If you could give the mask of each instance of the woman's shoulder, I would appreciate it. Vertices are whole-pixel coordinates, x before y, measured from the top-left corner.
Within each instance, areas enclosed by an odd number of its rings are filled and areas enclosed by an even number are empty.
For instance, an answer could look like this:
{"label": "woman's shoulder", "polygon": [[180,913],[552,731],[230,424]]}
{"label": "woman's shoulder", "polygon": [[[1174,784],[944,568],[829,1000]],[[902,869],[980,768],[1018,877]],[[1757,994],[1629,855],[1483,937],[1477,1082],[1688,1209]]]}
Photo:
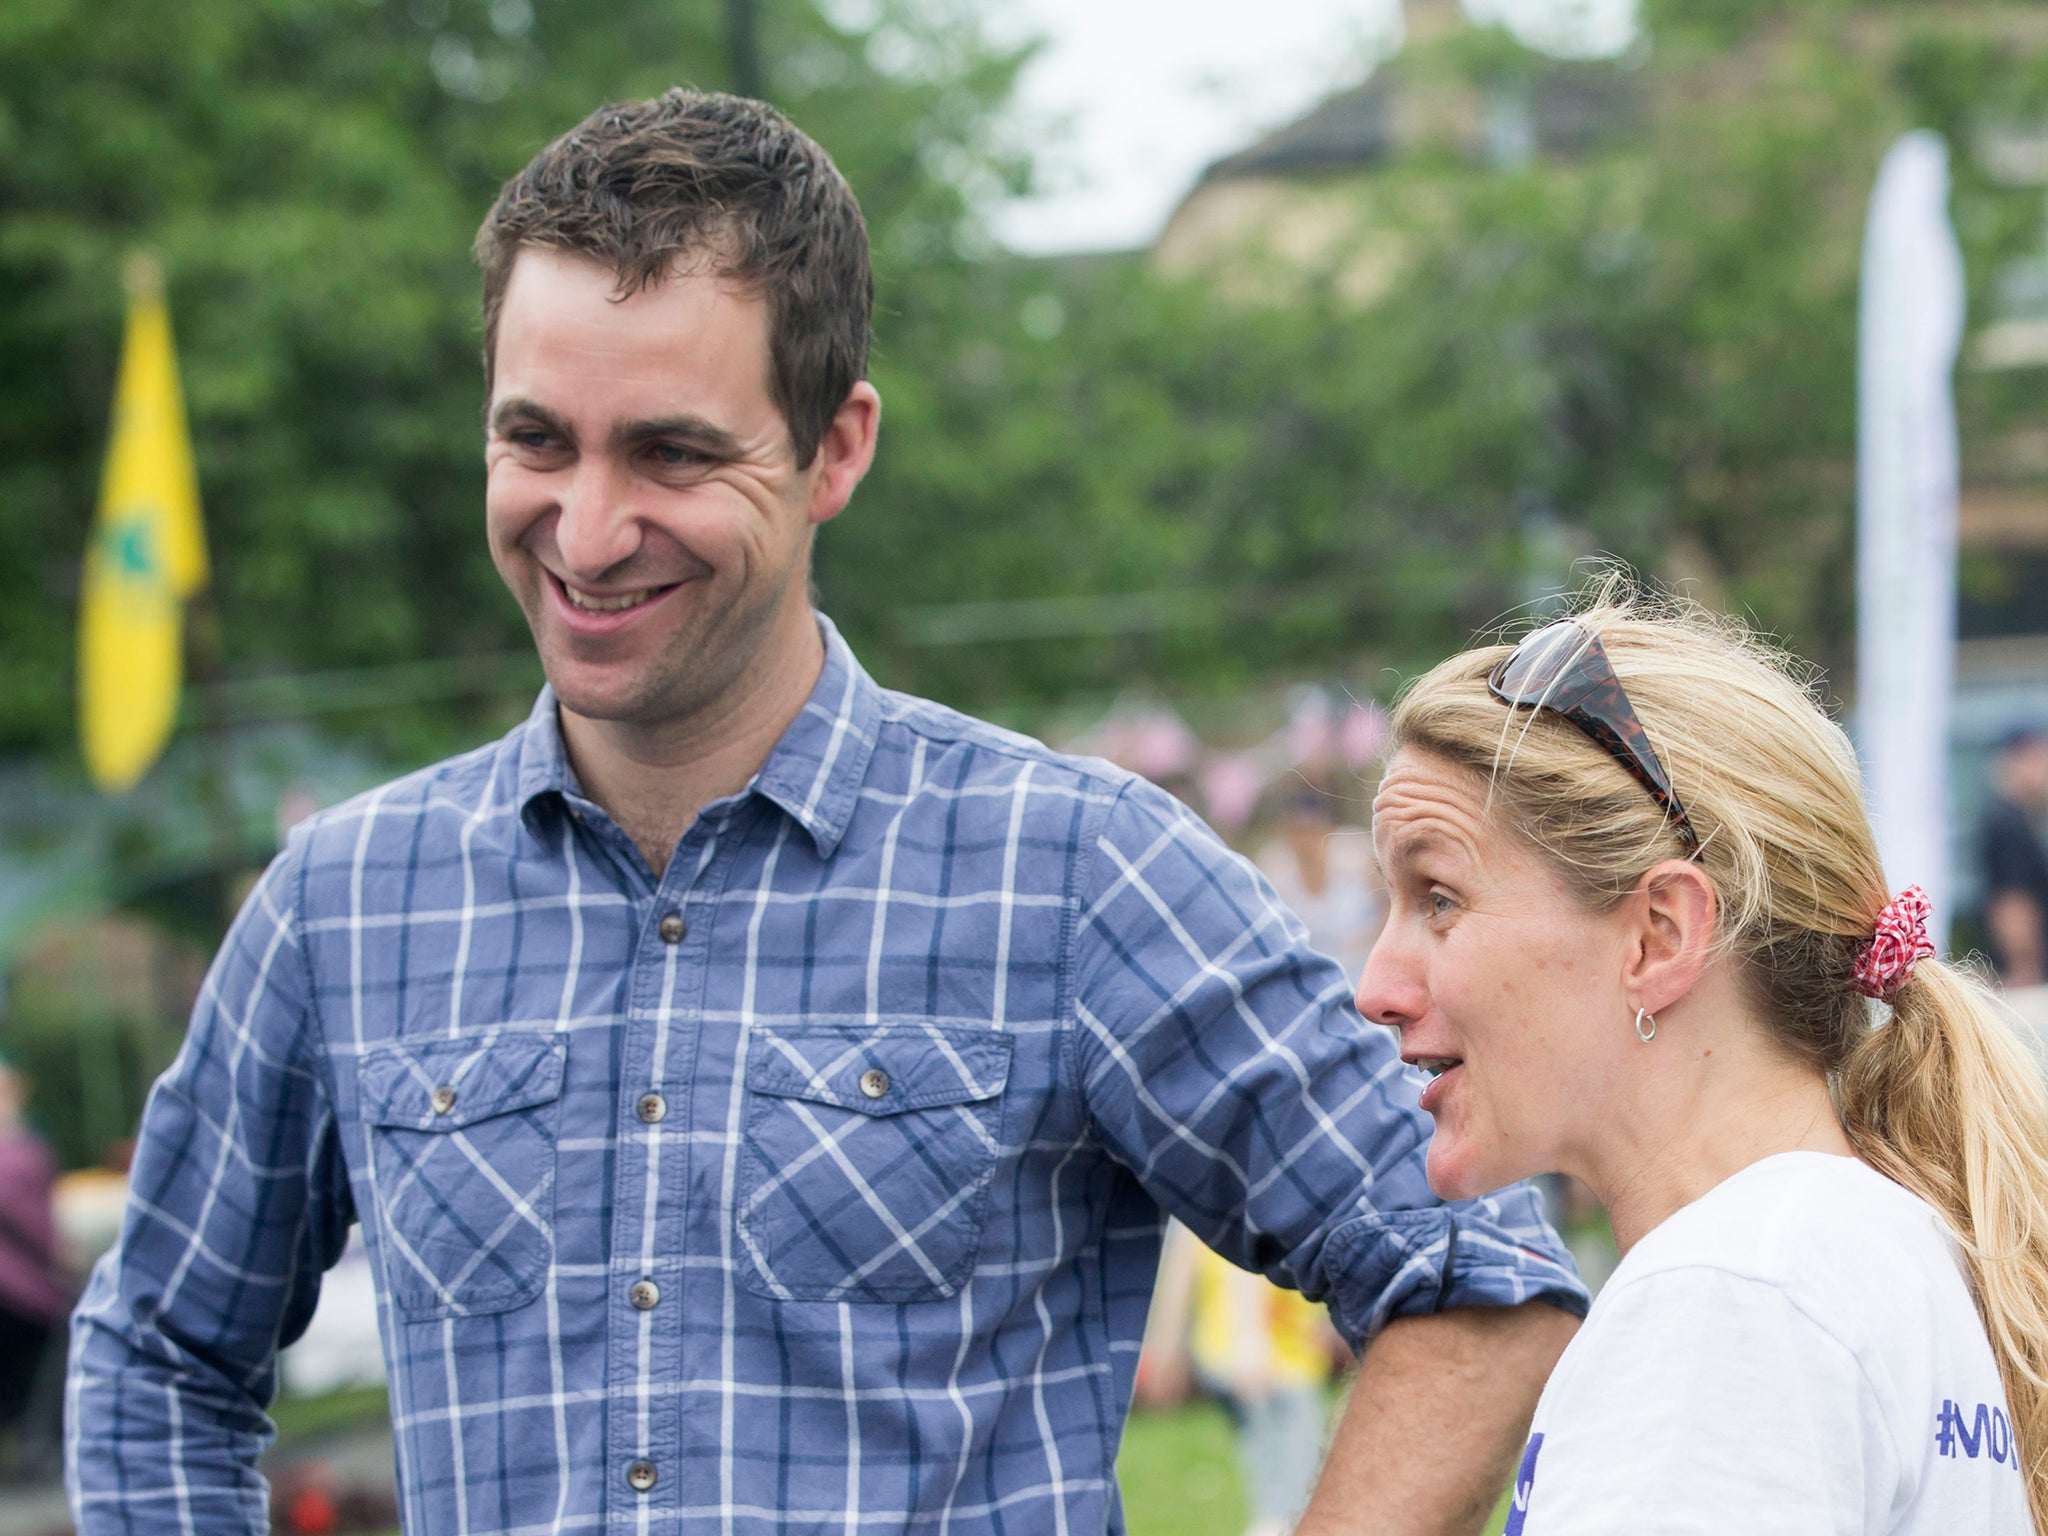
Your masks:
{"label": "woman's shoulder", "polygon": [[1686,1277],[1708,1272],[1741,1282],[1738,1291],[1771,1291],[1852,1352],[1867,1359],[1901,1337],[1923,1337],[1947,1324],[1973,1329],[1979,1326],[1953,1238],[1938,1214],[1921,1198],[1854,1158],[1801,1152],[1775,1155],[1741,1171],[1646,1235],[1609,1283],[1665,1291]]}
{"label": "woman's shoulder", "polygon": [[1712,1514],[1713,1528],[1730,1530],[2009,1529],[1983,1522],[1895,1524],[1900,1509],[1980,1509],[1985,1495],[1969,1479],[1986,1468],[1948,1458],[1936,1439],[1944,1406],[1999,1403],[1999,1380],[1951,1243],[1936,1213],[1920,1199],[1853,1159],[1789,1153],[1746,1168],[1645,1236],[1617,1268],[1545,1390],[1535,1427],[1543,1460],[1531,1504],[1530,1531],[1621,1530],[1629,1510],[1660,1508]]}
{"label": "woman's shoulder", "polygon": [[1696,1262],[1704,1255],[1765,1280],[1790,1277],[1833,1259],[1850,1262],[1876,1250],[1897,1257],[1902,1250],[1920,1251],[1954,1268],[1954,1255],[1940,1217],[1924,1200],[1856,1158],[1813,1152],[1789,1152],[1767,1157],[1737,1172],[1653,1229],[1630,1256],[1644,1273],[1668,1264]]}
{"label": "woman's shoulder", "polygon": [[1857,1159],[1814,1152],[1791,1152],[1768,1157],[1733,1175],[1648,1233],[1621,1267],[1633,1278],[1704,1264],[1744,1277],[1793,1289],[1841,1272],[1867,1282],[1874,1262],[1889,1272],[1914,1262],[1962,1281],[1954,1245],[1941,1218],[1923,1199]]}

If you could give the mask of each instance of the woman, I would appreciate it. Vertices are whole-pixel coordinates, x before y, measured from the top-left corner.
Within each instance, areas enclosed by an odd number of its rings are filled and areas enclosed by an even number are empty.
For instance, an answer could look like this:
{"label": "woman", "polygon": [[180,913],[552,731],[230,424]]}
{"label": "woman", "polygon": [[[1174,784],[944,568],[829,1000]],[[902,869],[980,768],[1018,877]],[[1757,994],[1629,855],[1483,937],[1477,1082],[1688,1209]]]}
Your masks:
{"label": "woman", "polygon": [[1448,660],[1418,682],[1399,707],[1373,826],[1391,913],[1360,984],[1361,1011],[1401,1032],[1403,1058],[1432,1074],[1421,1098],[1437,1124],[1427,1166],[1439,1194],[1465,1198],[1541,1171],[1571,1173],[1607,1206],[1623,1259],[1546,1386],[1518,1476],[1509,1531],[1544,1536],[1615,1532],[2016,1533],[2048,1529],[2048,1111],[2030,1059],[1972,981],[1933,958],[1918,890],[1889,898],[1848,744],[1779,655],[1730,624],[1609,585],[1573,619]]}

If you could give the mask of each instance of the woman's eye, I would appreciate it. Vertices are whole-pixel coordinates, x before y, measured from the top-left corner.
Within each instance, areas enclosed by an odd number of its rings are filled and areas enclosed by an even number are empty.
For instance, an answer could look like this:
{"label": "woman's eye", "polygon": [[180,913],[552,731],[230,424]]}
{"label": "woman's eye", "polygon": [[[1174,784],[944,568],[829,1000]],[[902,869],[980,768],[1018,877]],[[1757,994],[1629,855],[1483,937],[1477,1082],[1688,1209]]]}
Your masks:
{"label": "woman's eye", "polygon": [[1439,917],[1445,915],[1454,909],[1456,904],[1453,898],[1441,891],[1432,890],[1426,897],[1427,908],[1431,917]]}

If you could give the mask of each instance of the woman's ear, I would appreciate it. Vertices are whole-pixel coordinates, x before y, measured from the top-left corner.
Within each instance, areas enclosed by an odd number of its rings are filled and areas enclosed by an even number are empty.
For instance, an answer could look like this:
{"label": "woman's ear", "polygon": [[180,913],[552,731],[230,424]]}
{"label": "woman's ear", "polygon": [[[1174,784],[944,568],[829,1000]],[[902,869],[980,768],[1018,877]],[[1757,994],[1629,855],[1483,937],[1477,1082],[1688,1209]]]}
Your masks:
{"label": "woman's ear", "polygon": [[1711,881],[1696,863],[1673,859],[1657,864],[1644,874],[1625,905],[1631,916],[1622,982],[1626,993],[1637,1005],[1656,1015],[1681,999],[1693,988],[1713,949],[1718,913],[1718,896]]}

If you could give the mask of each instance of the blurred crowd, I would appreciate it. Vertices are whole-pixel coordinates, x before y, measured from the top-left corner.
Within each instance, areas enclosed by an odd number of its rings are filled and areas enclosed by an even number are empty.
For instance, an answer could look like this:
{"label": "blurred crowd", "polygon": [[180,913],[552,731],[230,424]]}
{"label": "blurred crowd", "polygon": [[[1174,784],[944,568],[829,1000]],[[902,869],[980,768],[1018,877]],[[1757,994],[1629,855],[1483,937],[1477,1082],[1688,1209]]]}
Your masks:
{"label": "blurred crowd", "polygon": [[1992,792],[1978,828],[1977,851],[1984,878],[1983,917],[1988,958],[2007,988],[2036,987],[2048,981],[2048,855],[2044,855],[2041,820],[2048,815],[2048,729],[2030,725],[2013,729],[2001,740],[1994,764]]}
{"label": "blurred crowd", "polygon": [[26,1119],[28,1082],[10,1059],[0,1055],[0,1457],[0,1478],[43,1479],[57,1464],[61,1434],[62,1325],[74,1296],[60,1246],[53,1199],[58,1173],[55,1155]]}

